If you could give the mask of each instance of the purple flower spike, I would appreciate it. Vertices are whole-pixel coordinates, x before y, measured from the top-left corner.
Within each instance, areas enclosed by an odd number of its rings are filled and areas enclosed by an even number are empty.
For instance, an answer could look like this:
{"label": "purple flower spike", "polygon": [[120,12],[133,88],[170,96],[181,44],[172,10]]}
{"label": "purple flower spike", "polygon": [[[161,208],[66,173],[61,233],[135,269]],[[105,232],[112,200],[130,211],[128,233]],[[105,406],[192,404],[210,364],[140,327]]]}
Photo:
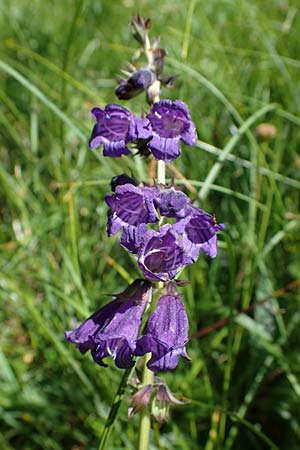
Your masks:
{"label": "purple flower spike", "polygon": [[152,353],[151,358],[147,364],[148,368],[154,372],[170,370],[174,370],[178,363],[179,356],[189,359],[185,349],[185,346],[188,341],[188,320],[184,306],[180,299],[180,295],[176,292],[176,288],[172,287],[171,292],[161,297],[155,310],[150,317],[148,322],[146,335],[141,337],[137,342],[135,351],[135,355],[140,356],[150,352]]}
{"label": "purple flower spike", "polygon": [[159,220],[153,202],[157,192],[156,188],[138,187],[131,184],[124,184],[116,187],[115,194],[105,196],[105,200],[109,207],[110,207],[108,219],[108,235],[111,236],[115,234],[123,227],[132,226],[136,227],[141,224],[153,223]]}
{"label": "purple flower spike", "polygon": [[116,296],[117,298],[99,310],[74,330],[65,332],[65,335],[68,341],[75,344],[82,354],[90,350],[94,360],[98,364],[102,366],[106,366],[102,359],[111,356],[114,358],[116,366],[120,368],[128,368],[134,366],[133,356],[144,310],[151,297],[152,290],[149,282],[138,279],[122,293]]}
{"label": "purple flower spike", "polygon": [[170,100],[163,100],[154,104],[148,116],[147,117],[151,125],[153,137],[148,146],[152,153],[155,159],[169,162],[174,160],[180,155],[180,149],[179,140],[183,141],[187,145],[192,146],[196,144],[197,140],[197,136],[195,126],[191,119],[191,118],[187,105],[178,99],[174,103]]}
{"label": "purple flower spike", "polygon": [[92,113],[97,122],[93,129],[89,144],[91,148],[97,148],[103,143],[104,147],[103,156],[117,157],[131,153],[126,144],[133,141],[137,138],[136,133],[136,123],[141,120],[134,116],[124,107],[114,104],[108,104],[103,111],[101,108],[93,108]]}
{"label": "purple flower spike", "polygon": [[193,261],[186,252],[177,234],[173,230],[171,224],[166,224],[160,228],[159,232],[148,230],[144,237],[143,242],[138,252],[138,264],[147,279],[158,281],[167,281],[174,278],[180,269],[184,267],[187,264],[191,264]]}

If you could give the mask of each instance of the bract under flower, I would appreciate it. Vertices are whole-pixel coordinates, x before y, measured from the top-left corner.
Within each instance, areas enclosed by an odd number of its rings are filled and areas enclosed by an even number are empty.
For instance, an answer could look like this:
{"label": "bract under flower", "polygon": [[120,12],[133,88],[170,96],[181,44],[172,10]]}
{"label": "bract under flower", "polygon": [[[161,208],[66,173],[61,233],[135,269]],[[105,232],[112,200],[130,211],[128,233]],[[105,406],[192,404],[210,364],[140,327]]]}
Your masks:
{"label": "bract under flower", "polygon": [[[149,121],[153,136],[148,146],[155,159],[169,162],[174,160],[180,155],[180,147],[179,142],[180,140],[186,144],[192,146],[196,144],[197,140],[196,128],[191,118],[188,108],[184,102],[177,100],[173,102],[166,99],[156,103],[155,103],[147,117]],[[140,137],[141,131],[139,127],[138,132]],[[145,126],[149,131],[149,125]]]}
{"label": "bract under flower", "polygon": [[166,224],[160,228],[159,232],[148,230],[143,239],[142,244],[138,252],[138,264],[147,279],[157,281],[165,281],[173,279],[180,269],[193,262],[192,260],[186,252],[177,234],[173,230],[171,224]]}
{"label": "bract under flower", "polygon": [[90,350],[94,360],[98,365],[105,366],[103,359],[110,355],[114,358],[116,366],[120,368],[128,368],[134,366],[133,356],[144,310],[151,297],[152,290],[149,282],[138,279],[121,294],[117,295],[115,300],[106,305],[95,313],[78,327],[74,330],[65,332],[65,335],[68,341],[74,343],[81,352],[85,353]]}
{"label": "bract under flower", "polygon": [[189,359],[185,349],[185,346],[188,341],[188,321],[184,305],[181,301],[179,295],[174,288],[172,291],[161,297],[154,312],[151,315],[148,322],[146,335],[141,337],[137,342],[135,351],[135,355],[140,356],[150,352],[153,354],[147,365],[149,369],[155,372],[175,369],[178,363],[179,356]]}
{"label": "bract under flower", "polygon": [[127,144],[137,139],[137,130],[138,124],[145,124],[145,121],[132,114],[124,107],[114,104],[108,104],[103,111],[101,108],[93,108],[92,113],[97,122],[93,129],[89,144],[91,148],[97,148],[103,143],[104,147],[103,156],[117,157],[131,153],[130,149],[127,146]]}

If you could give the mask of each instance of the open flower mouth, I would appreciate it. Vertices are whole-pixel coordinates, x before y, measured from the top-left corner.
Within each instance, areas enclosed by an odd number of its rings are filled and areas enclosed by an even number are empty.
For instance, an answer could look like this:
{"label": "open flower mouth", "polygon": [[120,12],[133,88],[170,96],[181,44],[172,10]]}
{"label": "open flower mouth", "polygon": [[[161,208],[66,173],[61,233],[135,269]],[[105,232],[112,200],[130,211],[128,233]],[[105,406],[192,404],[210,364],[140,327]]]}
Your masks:
{"label": "open flower mouth", "polygon": [[180,137],[182,133],[188,129],[189,124],[185,116],[182,112],[178,110],[176,111],[170,110],[164,107],[161,107],[160,112],[156,111],[148,116],[152,127],[153,132],[164,138],[176,138]]}
{"label": "open flower mouth", "polygon": [[118,116],[114,115],[106,115],[105,118],[101,124],[99,124],[98,130],[97,130],[99,134],[105,138],[109,139],[111,141],[117,141],[125,138],[123,137],[127,135],[129,127],[129,121],[127,117]]}

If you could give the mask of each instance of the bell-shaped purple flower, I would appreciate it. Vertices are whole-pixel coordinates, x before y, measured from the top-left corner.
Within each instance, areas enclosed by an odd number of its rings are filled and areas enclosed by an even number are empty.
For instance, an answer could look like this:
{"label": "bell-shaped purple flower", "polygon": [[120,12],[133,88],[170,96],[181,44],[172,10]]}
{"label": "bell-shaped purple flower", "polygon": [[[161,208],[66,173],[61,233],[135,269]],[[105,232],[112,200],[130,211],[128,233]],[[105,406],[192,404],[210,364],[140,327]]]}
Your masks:
{"label": "bell-shaped purple flower", "polygon": [[147,121],[143,120],[132,114],[124,107],[114,104],[108,104],[103,111],[101,108],[93,108],[92,113],[97,122],[93,129],[89,144],[91,148],[96,148],[103,144],[104,146],[103,156],[117,157],[131,153],[130,149],[127,146],[127,144],[136,140],[137,138],[137,127],[143,125],[147,125]]}
{"label": "bell-shaped purple flower", "polygon": [[186,211],[186,216],[173,225],[177,232],[182,235],[182,240],[184,247],[194,260],[194,261],[198,258],[200,251],[202,251],[209,256],[213,258],[217,255],[217,238],[216,233],[224,229],[226,227],[222,224],[217,224],[215,217],[194,206],[189,206]]}
{"label": "bell-shaped purple flower", "polygon": [[[148,146],[155,159],[169,162],[175,160],[180,154],[180,140],[187,145],[192,146],[196,144],[197,140],[196,128],[191,118],[187,105],[179,100],[172,102],[171,100],[165,99],[153,105],[151,110],[147,117],[148,121],[149,120],[153,138],[149,141]],[[139,137],[145,136],[141,132],[140,126],[138,129]],[[148,124],[145,129],[149,130]]]}
{"label": "bell-shaped purple flower", "polygon": [[105,200],[110,208],[108,216],[108,235],[111,236],[115,234],[123,227],[132,226],[136,227],[142,224],[152,223],[158,221],[158,217],[153,203],[157,193],[156,188],[142,187],[137,187],[131,184],[124,184],[116,187],[114,195],[106,195]]}
{"label": "bell-shaped purple flower", "polygon": [[152,288],[149,282],[141,279],[137,280],[122,293],[116,296],[115,300],[106,305],[95,313],[77,328],[71,331],[64,332],[68,341],[75,344],[82,354],[90,350],[94,360],[98,364],[102,366],[107,366],[102,360],[108,356],[114,357],[116,366],[120,368],[128,368],[134,366],[133,356],[141,324],[143,313],[147,304],[151,299]]}
{"label": "bell-shaped purple flower", "polygon": [[154,372],[170,370],[174,370],[178,363],[179,356],[189,359],[185,349],[185,346],[188,341],[188,319],[186,313],[185,308],[175,287],[172,284],[171,288],[168,286],[166,295],[163,295],[160,299],[155,310],[151,315],[148,322],[146,335],[141,337],[137,342],[135,351],[135,355],[140,356],[150,352],[152,353],[151,358],[147,364],[148,368]]}
{"label": "bell-shaped purple flower", "polygon": [[147,231],[138,252],[138,264],[147,279],[157,281],[167,281],[173,279],[181,268],[193,262],[189,255],[186,252],[178,236],[169,223],[160,228],[159,232],[151,230]]}
{"label": "bell-shaped purple flower", "polygon": [[190,200],[183,192],[176,190],[172,187],[168,189],[164,189],[160,191],[158,196],[155,201],[156,206],[158,207],[162,216],[172,218],[177,218],[177,219],[185,217],[187,207],[190,203]]}

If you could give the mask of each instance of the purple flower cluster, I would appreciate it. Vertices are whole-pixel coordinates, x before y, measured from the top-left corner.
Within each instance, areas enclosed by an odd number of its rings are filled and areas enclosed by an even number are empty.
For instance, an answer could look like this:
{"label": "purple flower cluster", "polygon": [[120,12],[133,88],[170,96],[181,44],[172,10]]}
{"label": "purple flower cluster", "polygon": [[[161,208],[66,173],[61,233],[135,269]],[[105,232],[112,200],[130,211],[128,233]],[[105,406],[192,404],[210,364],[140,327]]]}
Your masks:
{"label": "purple flower cluster", "polygon": [[[153,185],[140,185],[137,180],[123,174],[112,179],[111,183],[112,193],[105,196],[105,201],[109,208],[107,230],[109,236],[113,236],[120,232],[120,244],[137,258],[137,264],[146,279],[138,279],[122,293],[73,330],[65,333],[67,340],[75,344],[82,353],[89,351],[97,364],[105,366],[104,359],[111,355],[118,368],[131,368],[135,363],[135,358],[151,352],[147,367],[154,372],[175,369],[180,356],[189,359],[185,349],[188,339],[188,322],[187,315],[174,279],[185,266],[194,263],[202,252],[211,257],[215,257],[217,253],[217,238],[216,233],[225,227],[221,224],[217,224],[215,218],[194,205],[186,195],[173,186]],[[196,130],[187,107],[182,101],[162,100],[153,104],[147,117],[140,118],[121,106],[114,104],[107,105],[104,109],[94,108],[92,113],[96,121],[89,144],[93,149],[103,145],[103,156],[117,157],[131,153],[128,144],[134,144],[142,154],[152,154],[155,159],[167,162],[175,160],[180,155],[180,141],[189,146],[195,145],[197,139]],[[116,91],[119,98],[131,98],[152,84],[154,75],[152,71],[142,69],[120,84]],[[163,283],[163,289],[155,308],[151,304],[153,283],[158,281]],[[150,307],[154,308],[148,320],[146,330],[141,332],[141,326],[144,314]]]}
{"label": "purple flower cluster", "polygon": [[[122,229],[120,244],[132,253],[137,254],[139,267],[146,278],[152,281],[171,281],[184,266],[194,263],[198,258],[201,251],[213,258],[217,255],[217,243],[216,232],[224,228],[223,224],[216,224],[213,216],[192,205],[190,199],[183,193],[172,188],[164,188],[141,186],[135,186],[129,182],[119,185],[115,178],[115,192],[104,197],[109,207],[108,222],[108,235],[112,236]],[[151,224],[159,221],[159,217],[165,220],[169,218],[176,219],[173,224],[166,223],[159,226],[158,231],[147,228],[147,224]],[[124,174],[119,179],[123,180]]]}
{"label": "purple flower cluster", "polygon": [[[116,366],[120,368],[128,368],[133,366],[135,357],[151,353],[148,368],[154,372],[176,369],[179,356],[188,359],[185,349],[188,338],[188,321],[184,306],[176,289],[176,283],[172,281],[184,266],[194,263],[202,252],[213,258],[217,253],[217,241],[216,232],[224,228],[223,224],[216,224],[215,218],[192,204],[187,196],[173,187],[155,186],[139,186],[136,180],[123,174],[112,179],[112,194],[106,195],[105,200],[109,207],[107,232],[110,237],[121,231],[120,244],[137,257],[138,266],[147,280],[137,280],[124,292],[116,296],[116,299],[99,310],[73,331],[66,332],[66,338],[77,346],[82,353],[90,351],[95,362],[105,366],[103,359],[110,355],[114,358]],[[140,337],[140,329],[143,315],[151,301],[152,283],[161,280],[165,285],[164,290],[156,306],[148,321],[146,333]],[[148,227],[157,224],[157,231]],[[171,219],[172,224],[166,222]]]}
{"label": "purple flower cluster", "polygon": [[155,159],[169,162],[175,160],[180,154],[179,140],[189,146],[195,145],[197,141],[196,129],[186,104],[179,100],[173,101],[165,99],[153,105],[148,115],[143,119],[139,118],[124,107],[114,104],[107,105],[104,110],[97,108],[92,109],[92,114],[97,122],[93,129],[89,144],[91,148],[96,148],[103,144],[104,148],[104,156],[119,157],[119,156],[129,154],[130,150],[126,145],[130,143],[137,143],[144,148],[153,155]]}

